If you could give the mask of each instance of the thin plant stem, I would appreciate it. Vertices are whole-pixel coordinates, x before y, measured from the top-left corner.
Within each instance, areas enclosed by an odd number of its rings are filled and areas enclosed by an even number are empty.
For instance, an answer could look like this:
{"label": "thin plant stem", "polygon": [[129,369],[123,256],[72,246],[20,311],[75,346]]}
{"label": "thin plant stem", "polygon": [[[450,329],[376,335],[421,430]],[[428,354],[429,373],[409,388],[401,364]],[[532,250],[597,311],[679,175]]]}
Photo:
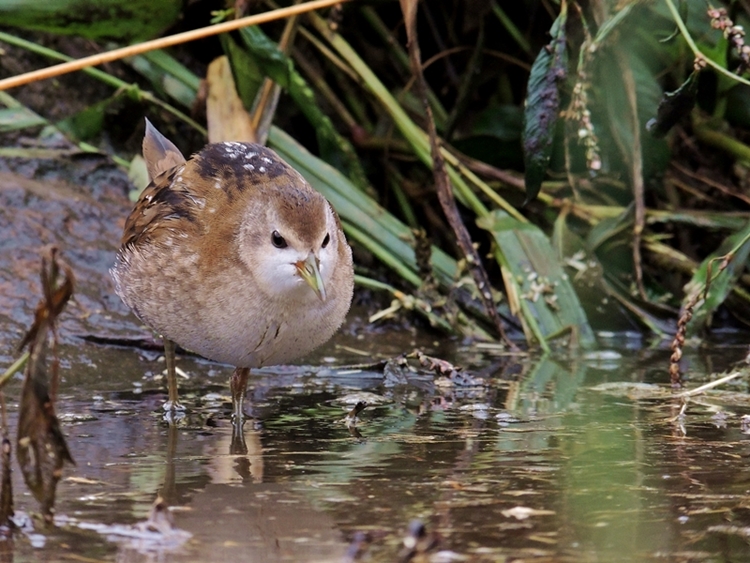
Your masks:
{"label": "thin plant stem", "polygon": [[313,0],[306,3],[270,11],[218,24],[112,50],[76,60],[0,80],[0,90],[7,89],[114,61],[151,51],[161,49],[239,29],[245,27],[282,19],[349,1],[350,0]]}
{"label": "thin plant stem", "polygon": [[[205,136],[207,130],[191,118],[173,106],[154,96],[150,93],[139,89],[136,85],[128,83],[103,71],[93,68],[87,67],[80,70],[111,87],[123,90],[133,89],[137,90],[137,95],[141,98],[160,107],[192,127]],[[29,51],[55,60],[74,61],[72,58],[53,50],[0,31],[0,41],[25,49]],[[0,86],[0,91],[4,90]]]}
{"label": "thin plant stem", "polygon": [[26,350],[0,377],[0,389],[2,389],[11,377],[25,365],[29,358],[30,353]]}
{"label": "thin plant stem", "polygon": [[719,386],[743,375],[743,372],[736,372],[700,386],[694,389],[682,392],[677,395],[678,397],[687,398],[704,392],[715,387]]}

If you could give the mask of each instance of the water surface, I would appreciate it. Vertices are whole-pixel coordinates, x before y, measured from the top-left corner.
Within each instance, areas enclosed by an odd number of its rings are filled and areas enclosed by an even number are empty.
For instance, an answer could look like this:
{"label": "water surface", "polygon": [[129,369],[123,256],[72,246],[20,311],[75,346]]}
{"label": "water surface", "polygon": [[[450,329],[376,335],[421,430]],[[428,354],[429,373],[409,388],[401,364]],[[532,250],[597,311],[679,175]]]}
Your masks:
{"label": "water surface", "polygon": [[[443,387],[427,371],[337,370],[328,365],[361,362],[355,338],[343,336],[313,358],[315,366],[266,370],[252,378],[248,411],[253,417],[234,433],[227,394],[229,368],[185,357],[178,364],[190,377],[180,382],[189,412],[175,427],[165,423],[160,407],[165,398],[160,378],[163,362],[154,354],[86,343],[63,348],[64,377],[58,409],[76,466],[67,466],[58,489],[57,527],[47,529],[35,518],[13,540],[8,561],[351,561],[397,561],[403,554],[402,541],[410,521],[418,517],[439,540],[429,556],[440,561],[750,561],[750,475],[747,470],[750,442],[741,417],[750,412],[746,378],[692,401],[683,417],[675,418],[681,405],[665,385],[668,353],[603,342],[604,354],[540,358],[501,355],[484,347],[439,346],[434,350],[467,367],[483,385]],[[745,347],[727,345],[686,355],[692,387],[743,358]],[[159,494],[168,502],[177,534],[145,533],[141,527]],[[389,352],[412,345],[409,334],[385,334],[366,339],[367,345]],[[16,506],[20,521],[39,509],[15,474]],[[370,404],[353,431],[342,421],[348,408],[362,398]],[[7,392],[14,411],[21,384],[16,381]],[[370,357],[380,355],[359,340],[361,351]]]}

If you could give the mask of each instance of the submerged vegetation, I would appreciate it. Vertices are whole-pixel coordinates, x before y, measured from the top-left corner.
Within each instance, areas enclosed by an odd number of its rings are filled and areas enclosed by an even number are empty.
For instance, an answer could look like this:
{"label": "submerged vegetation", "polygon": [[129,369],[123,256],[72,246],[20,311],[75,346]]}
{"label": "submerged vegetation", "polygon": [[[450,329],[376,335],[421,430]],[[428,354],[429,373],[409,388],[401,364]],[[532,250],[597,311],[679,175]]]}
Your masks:
{"label": "submerged vegetation", "polygon": [[[25,156],[21,139],[35,138],[40,146],[53,134],[64,135],[84,151],[106,152],[139,177],[137,150],[144,114],[180,140],[182,151],[197,150],[219,126],[226,134],[266,141],[334,204],[359,257],[358,284],[391,294],[394,303],[378,317],[414,310],[440,330],[472,336],[498,336],[480,300],[487,289],[473,267],[482,260],[504,325],[545,350],[559,336],[584,347],[593,343],[593,330],[643,329],[664,336],[679,330],[682,339],[719,324],[750,323],[750,276],[746,271],[750,232],[749,160],[750,82],[745,78],[750,56],[742,26],[749,15],[741,3],[719,3],[708,8],[703,0],[628,2],[531,1],[512,5],[498,1],[458,0],[419,3],[347,1],[328,11],[316,12],[134,56],[101,69],[87,69],[88,78],[113,88],[111,95],[54,107],[52,96],[42,103],[29,86],[0,93],[0,131],[5,139],[0,158]],[[53,25],[69,2],[48,0],[46,12],[27,11],[0,0],[2,19],[0,71],[2,77],[19,74],[27,50],[53,62],[80,56],[81,43],[49,34],[72,33],[98,41],[96,52],[127,42],[245,16],[241,7],[206,1],[191,3],[179,21],[173,0],[151,1],[149,11],[164,16],[145,27],[137,10],[123,10],[121,0],[90,0],[101,8],[74,26]],[[432,170],[438,155],[457,203],[458,216],[446,218]],[[413,9],[425,87],[421,89],[407,47],[407,22]],[[218,104],[210,101],[228,86],[237,91],[247,113],[222,95]],[[477,253],[460,244],[457,227],[463,221]],[[224,60],[232,73],[210,72],[214,60]],[[271,0],[253,5],[254,10],[279,8]],[[440,140],[431,145],[430,118]]]}

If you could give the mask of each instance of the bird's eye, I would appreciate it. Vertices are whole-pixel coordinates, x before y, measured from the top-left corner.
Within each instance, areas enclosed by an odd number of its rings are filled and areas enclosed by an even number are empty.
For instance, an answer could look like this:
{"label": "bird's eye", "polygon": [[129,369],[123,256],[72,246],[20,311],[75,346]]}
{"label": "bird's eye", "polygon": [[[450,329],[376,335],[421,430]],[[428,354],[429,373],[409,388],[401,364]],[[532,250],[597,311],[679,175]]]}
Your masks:
{"label": "bird's eye", "polygon": [[324,248],[326,248],[330,241],[330,234],[329,236],[328,232],[323,240],[321,247]]}
{"label": "bird's eye", "polygon": [[275,230],[272,234],[272,244],[277,248],[287,248],[287,243],[283,236],[279,232]]}

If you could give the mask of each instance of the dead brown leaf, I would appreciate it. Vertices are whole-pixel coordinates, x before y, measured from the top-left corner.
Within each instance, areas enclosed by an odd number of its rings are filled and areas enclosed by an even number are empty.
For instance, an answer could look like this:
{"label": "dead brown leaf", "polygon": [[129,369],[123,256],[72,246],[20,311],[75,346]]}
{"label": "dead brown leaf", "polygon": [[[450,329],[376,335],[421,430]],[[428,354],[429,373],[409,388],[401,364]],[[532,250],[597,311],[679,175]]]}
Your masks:
{"label": "dead brown leaf", "polygon": [[206,113],[207,111],[208,134],[209,142],[235,141],[252,142],[257,142],[256,132],[252,124],[251,119],[242,102],[237,92],[229,61],[225,55],[216,59],[209,65],[206,80],[208,91]]}
{"label": "dead brown leaf", "polygon": [[56,350],[55,322],[73,293],[74,280],[71,268],[59,258],[57,248],[49,245],[42,251],[42,267],[41,278],[44,297],[36,308],[34,323],[23,340],[23,345],[29,345],[29,358],[26,368],[20,405],[17,440],[17,458],[25,481],[34,496],[42,506],[42,514],[46,521],[51,522],[57,483],[62,475],[62,467],[65,461],[74,463],[60,428],[54,407],[54,399],[57,376],[57,359],[54,353],[51,381],[53,391],[50,393],[50,377],[46,363],[51,332],[54,338],[54,346]]}

